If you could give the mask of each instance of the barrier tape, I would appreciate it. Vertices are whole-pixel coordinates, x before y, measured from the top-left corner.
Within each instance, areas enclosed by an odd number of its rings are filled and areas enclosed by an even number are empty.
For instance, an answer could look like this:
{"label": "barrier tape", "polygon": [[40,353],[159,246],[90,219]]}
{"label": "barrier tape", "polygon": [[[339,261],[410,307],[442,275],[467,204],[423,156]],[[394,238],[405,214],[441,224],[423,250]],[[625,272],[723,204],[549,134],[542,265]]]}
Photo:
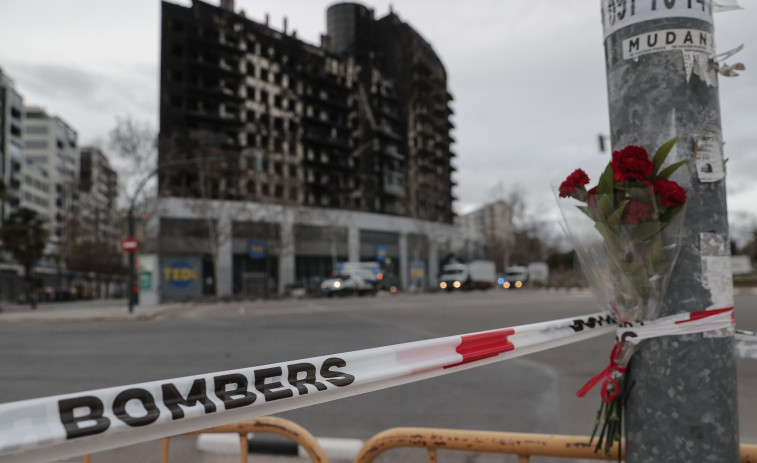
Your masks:
{"label": "barrier tape", "polygon": [[611,351],[609,365],[593,377],[576,393],[577,397],[582,398],[598,384],[602,381],[601,395],[603,403],[611,403],[616,399],[620,391],[618,383],[618,378],[627,371],[627,363],[634,350],[624,349],[627,341],[632,346],[639,344],[641,340],[664,336],[691,334],[727,330],[726,335],[733,336],[733,326],[735,322],[735,316],[733,307],[717,309],[711,309],[687,313],[685,312],[648,321],[638,322],[623,322],[621,327],[616,330],[616,343]]}
{"label": "barrier tape", "polygon": [[733,306],[728,308],[712,309],[694,312],[677,314],[639,323],[632,324],[617,329],[617,337],[619,341],[627,341],[633,344],[637,344],[643,340],[661,336],[691,334],[730,328],[735,322]]}
{"label": "barrier tape", "polygon": [[53,461],[194,431],[231,422],[272,414],[430,378],[529,354],[615,332],[616,320],[605,312],[591,315],[408,343],[254,367],[22,401],[0,404],[0,459],[4,462]]}

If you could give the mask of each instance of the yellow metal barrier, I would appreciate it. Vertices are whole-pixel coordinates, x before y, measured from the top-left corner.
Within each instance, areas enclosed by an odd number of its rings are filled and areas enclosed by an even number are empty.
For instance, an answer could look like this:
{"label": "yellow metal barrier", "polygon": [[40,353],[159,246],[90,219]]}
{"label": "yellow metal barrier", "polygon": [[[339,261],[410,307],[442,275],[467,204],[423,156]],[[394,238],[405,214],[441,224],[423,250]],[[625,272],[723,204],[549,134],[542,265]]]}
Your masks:
{"label": "yellow metal barrier", "polygon": [[[594,451],[594,446],[588,444],[588,436],[555,435],[426,428],[393,428],[375,435],[366,442],[353,463],[371,463],[383,452],[396,448],[427,448],[430,463],[438,463],[437,449],[477,452],[500,453],[518,455],[519,463],[528,463],[531,456],[543,456],[563,458],[606,460],[617,460],[617,444],[608,455]],[[248,433],[273,433],[289,438],[304,448],[314,463],[329,463],[327,456],[313,435],[298,424],[285,419],[274,417],[262,417],[193,432],[187,435],[210,433],[235,433],[239,435],[241,462],[248,463]],[[741,463],[757,463],[757,445],[744,444],[740,445]],[[162,463],[170,463],[170,438],[165,438],[161,440]],[[84,463],[91,463],[91,455],[84,455]]]}
{"label": "yellow metal barrier", "polygon": [[[206,429],[186,434],[190,435],[212,433],[236,433],[239,437],[241,463],[248,463],[248,445],[247,434],[252,433],[272,433],[287,437],[301,446],[306,450],[312,462],[317,463],[329,463],[327,456],[313,435],[300,425],[288,420],[276,417],[261,417]],[[170,463],[170,438],[161,439],[162,463]],[[84,463],[91,463],[91,455],[84,455]]]}
{"label": "yellow metal barrier", "polygon": [[[371,463],[380,454],[395,447],[427,448],[430,463],[438,462],[437,449],[477,452],[502,453],[518,455],[519,463],[528,463],[531,456],[542,456],[566,458],[605,460],[617,460],[617,444],[606,457],[602,452],[594,452],[594,446],[588,444],[589,438],[585,436],[551,435],[501,432],[458,430],[424,428],[394,428],[379,433],[367,441],[353,463]],[[741,445],[741,463],[757,463],[757,445]]]}

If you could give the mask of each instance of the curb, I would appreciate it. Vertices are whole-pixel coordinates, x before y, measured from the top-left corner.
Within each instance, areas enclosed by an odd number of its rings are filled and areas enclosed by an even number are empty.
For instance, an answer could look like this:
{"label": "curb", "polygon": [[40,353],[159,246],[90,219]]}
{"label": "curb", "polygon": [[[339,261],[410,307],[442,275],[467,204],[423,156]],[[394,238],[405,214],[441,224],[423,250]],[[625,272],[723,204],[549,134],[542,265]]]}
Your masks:
{"label": "curb", "polygon": [[[288,456],[293,456],[309,458],[307,451],[295,442],[285,438],[278,439],[262,435],[248,434],[248,453]],[[330,461],[343,460],[354,461],[364,444],[361,439],[316,437],[317,441],[324,451]],[[197,441],[198,450],[210,453],[240,455],[239,435],[235,433],[209,433],[199,435]]]}

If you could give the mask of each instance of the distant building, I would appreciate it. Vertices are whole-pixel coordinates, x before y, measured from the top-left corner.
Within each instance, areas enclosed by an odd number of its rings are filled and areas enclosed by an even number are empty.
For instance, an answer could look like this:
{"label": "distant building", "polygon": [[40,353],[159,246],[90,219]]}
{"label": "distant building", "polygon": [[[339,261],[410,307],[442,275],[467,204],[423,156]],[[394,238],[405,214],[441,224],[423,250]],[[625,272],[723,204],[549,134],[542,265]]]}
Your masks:
{"label": "distant building", "polygon": [[[159,165],[168,166],[158,173],[161,204],[158,217],[160,266],[170,276],[171,259],[201,267],[197,272],[200,292],[210,293],[220,286],[220,294],[245,293],[245,275],[262,274],[275,281],[279,291],[290,285],[328,276],[338,261],[381,260],[388,273],[395,276],[399,287],[435,285],[439,254],[480,255],[481,241],[455,226],[453,213],[452,112],[445,68],[428,42],[393,12],[377,20],[373,10],[356,3],[338,3],[327,8],[327,31],[318,46],[302,42],[284,20],[282,31],[257,22],[234,10],[234,0],[223,0],[220,7],[196,0],[188,7],[162,2]],[[221,242],[218,282],[208,256],[215,244],[208,241],[201,203],[211,200],[216,213],[232,202],[245,202],[228,226],[230,236]],[[247,243],[258,238],[273,244],[266,264],[248,257]],[[179,297],[185,285],[164,284],[171,297]]]}
{"label": "distant building", "polygon": [[6,218],[10,212],[19,207],[21,199],[21,178],[23,147],[23,117],[24,107],[23,98],[20,93],[16,91],[14,82],[0,67],[0,178],[4,182],[9,198],[0,202],[0,222]]}
{"label": "distant building", "polygon": [[[44,216],[50,220],[51,242],[53,253],[59,256],[66,252],[65,246],[72,238],[70,225],[77,207],[78,197],[78,184],[80,157],[77,132],[60,117],[48,114],[44,109],[37,107],[26,107],[24,117],[24,146],[23,157],[26,164],[35,166],[44,171],[49,182],[51,198]],[[31,188],[27,187],[26,192],[32,192]]]}
{"label": "distant building", "polygon": [[76,218],[78,226],[74,240],[77,244],[88,241],[92,243],[109,243],[116,249],[122,235],[121,224],[117,209],[118,189],[118,177],[107,158],[101,150],[95,147],[82,147],[80,151],[79,198],[79,212]]}
{"label": "distant building", "polygon": [[500,200],[486,205],[476,210],[460,216],[459,220],[462,227],[482,235],[485,241],[485,253],[488,258],[496,262],[498,271],[503,271],[505,266],[510,265],[509,258],[510,253],[515,243],[515,229],[513,223],[512,208],[509,203]]}

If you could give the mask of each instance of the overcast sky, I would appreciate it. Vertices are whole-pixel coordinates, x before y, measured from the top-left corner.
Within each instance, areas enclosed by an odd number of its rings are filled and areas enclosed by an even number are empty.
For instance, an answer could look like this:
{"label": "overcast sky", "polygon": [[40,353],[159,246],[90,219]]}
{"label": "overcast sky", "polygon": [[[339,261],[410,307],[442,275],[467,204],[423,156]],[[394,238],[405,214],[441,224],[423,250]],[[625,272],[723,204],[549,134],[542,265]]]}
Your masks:
{"label": "overcast sky", "polygon": [[[606,87],[599,0],[393,0],[393,10],[429,41],[447,69],[449,88],[454,97],[454,123],[457,213],[465,212],[492,199],[495,191],[521,187],[528,195],[530,206],[553,215],[556,203],[548,182],[567,175],[587,157],[599,157],[597,134],[609,132]],[[38,105],[63,118],[78,131],[81,145],[105,138],[118,117],[129,116],[158,126],[160,4],[159,0],[1,0],[0,5],[0,66],[13,78],[27,105]],[[715,14],[717,52],[727,51],[743,43],[746,48],[729,61],[742,61],[748,68],[740,77],[720,79],[720,96],[728,174],[728,198],[731,217],[749,212],[757,217],[757,7],[749,0],[739,1],[746,9]],[[268,12],[272,28],[282,29],[284,15],[301,40],[316,44],[325,29],[325,10],[334,1],[314,0],[236,0],[236,10],[244,9],[248,18],[262,22]],[[381,18],[390,10],[389,1],[364,1]],[[190,5],[190,0],[175,0],[181,5]]]}

